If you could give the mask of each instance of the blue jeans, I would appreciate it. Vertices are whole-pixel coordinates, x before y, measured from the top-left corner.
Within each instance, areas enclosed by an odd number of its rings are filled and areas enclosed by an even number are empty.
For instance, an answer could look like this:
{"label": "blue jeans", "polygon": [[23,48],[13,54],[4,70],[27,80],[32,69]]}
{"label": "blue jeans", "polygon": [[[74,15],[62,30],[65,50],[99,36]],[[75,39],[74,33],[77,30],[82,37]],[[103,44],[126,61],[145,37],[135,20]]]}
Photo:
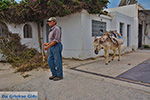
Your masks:
{"label": "blue jeans", "polygon": [[49,49],[48,64],[52,73],[52,77],[53,76],[63,77],[63,73],[62,62],[62,44],[61,43],[57,43],[57,44],[53,46],[50,48]]}

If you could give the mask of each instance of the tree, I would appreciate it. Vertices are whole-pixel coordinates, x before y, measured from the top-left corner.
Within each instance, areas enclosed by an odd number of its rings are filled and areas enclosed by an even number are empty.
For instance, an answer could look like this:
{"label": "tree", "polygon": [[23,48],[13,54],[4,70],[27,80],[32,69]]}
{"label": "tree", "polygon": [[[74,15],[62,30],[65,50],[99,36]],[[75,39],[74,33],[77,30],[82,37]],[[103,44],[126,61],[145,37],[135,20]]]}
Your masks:
{"label": "tree", "polygon": [[4,10],[10,7],[11,6],[13,6],[17,4],[18,3],[14,0],[0,0],[0,11],[3,10]]}
{"label": "tree", "polygon": [[38,31],[40,48],[43,46],[41,44],[40,29],[41,26],[40,26],[44,19],[45,19],[51,16],[60,16],[60,17],[68,15],[74,13],[79,12],[83,9],[87,10],[89,13],[94,14],[102,13],[103,8],[107,7],[107,2],[108,4],[109,0],[23,0],[19,3],[17,3],[13,0],[1,0],[0,13],[0,20],[5,22],[19,24],[27,22],[36,22],[38,27]]}
{"label": "tree", "polygon": [[83,9],[87,10],[88,12],[92,14],[101,13],[103,9],[103,8],[107,7],[107,2],[108,4],[109,0],[23,0],[19,3],[17,3],[13,0],[1,0],[0,3],[0,19],[10,23],[16,23],[18,24],[30,21],[34,21],[35,22],[39,21],[39,22],[46,18],[50,17],[51,16],[65,16],[74,13],[79,12]]}

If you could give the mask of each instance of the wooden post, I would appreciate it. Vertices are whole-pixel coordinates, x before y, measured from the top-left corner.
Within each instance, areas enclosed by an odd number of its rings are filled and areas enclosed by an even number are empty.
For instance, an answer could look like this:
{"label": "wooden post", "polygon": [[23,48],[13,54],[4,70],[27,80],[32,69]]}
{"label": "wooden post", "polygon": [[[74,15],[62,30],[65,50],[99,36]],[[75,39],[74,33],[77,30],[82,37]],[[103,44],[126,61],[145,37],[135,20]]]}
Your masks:
{"label": "wooden post", "polygon": [[45,59],[45,56],[44,47],[42,43],[41,30],[41,23],[39,22],[37,22],[38,32],[38,39],[40,50],[41,54],[42,52],[42,57],[44,59],[42,59],[44,63]]}

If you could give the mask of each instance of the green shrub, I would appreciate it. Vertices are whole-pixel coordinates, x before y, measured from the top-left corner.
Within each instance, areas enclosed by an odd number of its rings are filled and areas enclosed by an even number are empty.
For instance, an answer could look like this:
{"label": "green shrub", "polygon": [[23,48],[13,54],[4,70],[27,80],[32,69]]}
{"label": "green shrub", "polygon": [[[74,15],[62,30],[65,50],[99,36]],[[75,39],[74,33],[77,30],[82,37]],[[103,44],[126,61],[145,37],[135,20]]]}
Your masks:
{"label": "green shrub", "polygon": [[143,48],[150,48],[150,45],[143,45]]}

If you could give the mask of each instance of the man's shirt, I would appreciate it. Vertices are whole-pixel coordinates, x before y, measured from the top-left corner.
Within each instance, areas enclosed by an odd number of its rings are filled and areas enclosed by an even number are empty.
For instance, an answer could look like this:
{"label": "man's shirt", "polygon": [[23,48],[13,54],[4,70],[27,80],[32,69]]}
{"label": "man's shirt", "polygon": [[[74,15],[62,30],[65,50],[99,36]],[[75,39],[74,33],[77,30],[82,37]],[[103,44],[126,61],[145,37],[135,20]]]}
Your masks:
{"label": "man's shirt", "polygon": [[49,42],[56,41],[57,43],[61,42],[61,32],[59,27],[55,25],[55,26],[52,27],[50,32],[48,36],[49,40]]}

